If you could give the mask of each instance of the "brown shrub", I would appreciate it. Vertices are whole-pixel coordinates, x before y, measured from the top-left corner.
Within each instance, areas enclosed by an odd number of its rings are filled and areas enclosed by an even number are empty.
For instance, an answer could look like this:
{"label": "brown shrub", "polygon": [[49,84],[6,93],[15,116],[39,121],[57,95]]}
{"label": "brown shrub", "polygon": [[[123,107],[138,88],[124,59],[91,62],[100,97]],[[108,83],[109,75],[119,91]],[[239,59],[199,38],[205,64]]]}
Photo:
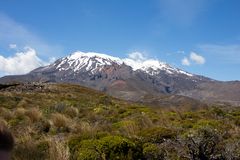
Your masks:
{"label": "brown shrub", "polygon": [[3,119],[8,120],[12,119],[13,118],[13,114],[10,110],[6,108],[0,107],[0,115]]}
{"label": "brown shrub", "polygon": [[66,113],[69,117],[74,118],[74,117],[78,116],[79,112],[77,108],[73,107],[69,107],[65,109],[65,115]]}
{"label": "brown shrub", "polygon": [[59,113],[55,113],[53,114],[52,115],[52,119],[51,117],[54,126],[58,128],[64,127],[68,127],[70,120],[71,119],[69,119],[64,115]]}
{"label": "brown shrub", "polygon": [[27,115],[31,121],[32,122],[36,122],[40,120],[42,116],[42,114],[38,109],[34,108],[33,109],[27,110],[25,113],[26,117]]}
{"label": "brown shrub", "polygon": [[50,160],[69,160],[70,154],[68,146],[61,140],[51,139],[49,141],[50,146],[49,150],[49,154]]}
{"label": "brown shrub", "polygon": [[14,112],[14,116],[18,118],[24,117],[26,112],[26,109],[25,109],[21,107],[19,108],[17,108]]}

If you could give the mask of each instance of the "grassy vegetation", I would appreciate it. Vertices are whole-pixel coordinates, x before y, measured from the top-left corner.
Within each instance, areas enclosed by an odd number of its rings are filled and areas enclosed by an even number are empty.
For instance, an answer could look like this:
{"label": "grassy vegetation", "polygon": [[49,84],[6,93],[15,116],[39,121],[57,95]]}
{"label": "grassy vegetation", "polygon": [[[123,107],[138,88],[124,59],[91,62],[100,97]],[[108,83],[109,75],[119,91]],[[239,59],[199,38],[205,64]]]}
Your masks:
{"label": "grassy vegetation", "polygon": [[13,154],[13,160],[38,160],[42,159],[59,160],[106,160],[117,159],[122,160],[143,159],[150,160],[171,159],[192,160],[205,159],[238,159],[240,156],[240,108],[228,106],[212,106],[201,108],[177,107],[165,108],[164,106],[160,107],[151,107],[123,101],[109,97],[99,92],[75,85],[59,84],[44,84],[46,85],[13,86],[0,92],[0,125],[4,125],[8,126],[14,135],[16,140],[16,145]]}

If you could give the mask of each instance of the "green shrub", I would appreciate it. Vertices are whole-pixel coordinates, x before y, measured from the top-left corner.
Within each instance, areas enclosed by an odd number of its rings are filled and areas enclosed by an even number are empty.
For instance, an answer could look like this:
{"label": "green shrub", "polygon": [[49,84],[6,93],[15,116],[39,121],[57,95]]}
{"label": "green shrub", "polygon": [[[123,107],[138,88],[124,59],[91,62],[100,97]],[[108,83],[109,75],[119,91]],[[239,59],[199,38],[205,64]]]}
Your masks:
{"label": "green shrub", "polygon": [[105,95],[101,96],[99,98],[99,104],[102,104],[107,106],[108,105],[112,105],[113,104],[111,98],[109,96]]}
{"label": "green shrub", "polygon": [[239,110],[235,110],[231,112],[231,115],[236,116],[240,116],[240,111]]}
{"label": "green shrub", "polygon": [[99,147],[99,142],[96,140],[85,140],[81,141],[78,147],[79,147],[76,155],[76,152],[73,157],[75,158],[73,159],[82,160],[96,160],[101,159],[101,154],[102,154],[98,147]]}
{"label": "green shrub", "polygon": [[212,111],[211,112],[218,116],[222,116],[222,117],[226,115],[226,114],[222,109],[217,107],[213,107]]}
{"label": "green shrub", "polygon": [[181,124],[179,124],[183,127],[181,128],[187,129],[192,128],[194,126],[194,122],[190,120],[185,120],[181,121]]}
{"label": "green shrub", "polygon": [[106,159],[125,159],[132,158],[130,159],[135,159],[138,157],[136,157],[138,153],[135,153],[136,149],[137,150],[136,146],[133,142],[128,139],[118,136],[108,136],[99,140],[99,148],[101,152],[105,155]]}
{"label": "green shrub", "polygon": [[76,140],[70,142],[71,149],[70,150],[75,152],[73,157],[77,159],[83,159],[87,160],[94,159],[94,160],[101,159],[115,160],[116,159],[122,160],[133,159],[137,159],[141,157],[141,148],[140,148],[132,141],[128,139],[118,136],[108,136],[98,139],[84,140],[80,141]]}
{"label": "green shrub", "polygon": [[195,113],[197,112],[185,112],[183,115],[183,119],[196,119],[200,117]]}
{"label": "green shrub", "polygon": [[206,119],[202,119],[200,120],[195,124],[193,128],[198,129],[199,128],[203,128],[207,127],[216,128],[224,127],[223,125],[222,127],[222,122],[218,120]]}
{"label": "green shrub", "polygon": [[139,135],[143,138],[143,141],[148,142],[157,143],[161,143],[165,141],[167,139],[175,139],[177,135],[175,131],[172,130],[167,128],[157,127],[156,128],[152,128],[143,130]]}
{"label": "green shrub", "polygon": [[159,160],[164,159],[165,155],[165,152],[161,150],[161,148],[155,144],[149,143],[145,143],[143,146],[143,154],[144,158],[146,158],[148,160]]}
{"label": "green shrub", "polygon": [[18,118],[9,120],[8,124],[12,127],[16,126],[22,123],[24,120],[29,121],[29,119],[26,119],[26,116],[25,119],[20,119]]}

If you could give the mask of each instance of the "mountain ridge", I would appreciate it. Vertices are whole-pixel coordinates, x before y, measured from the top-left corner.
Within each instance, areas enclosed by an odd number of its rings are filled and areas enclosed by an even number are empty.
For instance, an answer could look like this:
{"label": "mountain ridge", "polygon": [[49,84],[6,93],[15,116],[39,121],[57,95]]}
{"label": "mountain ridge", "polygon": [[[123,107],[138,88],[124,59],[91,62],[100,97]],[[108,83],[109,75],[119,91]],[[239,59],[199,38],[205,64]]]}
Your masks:
{"label": "mountain ridge", "polygon": [[123,58],[115,57],[104,54],[92,52],[86,52],[86,53],[78,51],[73,53],[66,57],[60,59],[62,63],[58,64],[57,69],[64,69],[62,65],[67,62],[69,66],[74,68],[74,72],[82,68],[83,66],[84,68],[85,66],[87,71],[91,70],[91,71],[95,69],[93,68],[92,67],[92,63],[96,63],[95,67],[97,68],[101,67],[105,65],[111,65],[115,62],[118,66],[119,65],[125,64],[131,67],[132,67],[133,71],[140,70],[144,71],[150,74],[153,74],[148,72],[149,68],[155,71],[159,69],[164,70],[170,74],[174,74],[172,73],[175,72],[185,74],[189,76],[193,76],[193,74],[192,74],[171,66],[164,62],[160,61],[156,59],[146,59],[143,57],[137,58],[139,59],[129,58]]}

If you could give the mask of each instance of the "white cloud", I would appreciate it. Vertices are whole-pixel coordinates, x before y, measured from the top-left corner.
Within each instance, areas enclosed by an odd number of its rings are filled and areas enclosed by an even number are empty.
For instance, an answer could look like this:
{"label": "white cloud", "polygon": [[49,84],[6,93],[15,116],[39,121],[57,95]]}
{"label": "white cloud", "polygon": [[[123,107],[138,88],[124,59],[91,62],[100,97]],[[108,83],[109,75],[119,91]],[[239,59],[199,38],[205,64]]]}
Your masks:
{"label": "white cloud", "polygon": [[9,44],[9,48],[12,49],[16,49],[17,47],[17,45],[15,44]]}
{"label": "white cloud", "polygon": [[190,59],[197,64],[204,64],[205,62],[205,58],[202,56],[194,52],[191,52],[190,55]]}
{"label": "white cloud", "polygon": [[48,64],[54,63],[57,59],[56,57],[50,57],[49,60]]}
{"label": "white cloud", "polygon": [[142,61],[146,59],[145,55],[143,53],[139,52],[133,52],[129,54],[128,53],[128,58],[139,61]]}
{"label": "white cloud", "polygon": [[143,53],[139,52],[131,52],[133,53],[129,53],[127,58],[123,58],[122,60],[125,64],[129,65],[134,69],[136,70],[137,69],[141,68],[142,64],[146,58],[147,57],[144,57]]}
{"label": "white cloud", "polygon": [[204,64],[206,60],[205,59],[204,57],[194,52],[190,52],[189,57],[185,57],[181,60],[181,64],[186,66],[190,66],[192,64],[196,64],[200,65]]}
{"label": "white cloud", "polygon": [[188,58],[186,57],[185,56],[182,60],[182,65],[188,66],[192,65],[191,64]]}
{"label": "white cloud", "polygon": [[22,48],[25,46],[30,46],[36,49],[37,50],[39,55],[47,57],[50,55],[53,56],[58,56],[54,54],[60,54],[62,53],[62,49],[60,46],[56,45],[51,45],[44,40],[39,37],[41,36],[36,35],[25,26],[22,24],[17,22],[11,18],[4,14],[0,13],[0,47],[10,46],[9,47],[11,48],[15,46],[13,45],[8,45],[13,43],[14,42],[18,47],[18,48]]}
{"label": "white cloud", "polygon": [[0,56],[0,72],[4,75],[19,74],[23,74],[27,73],[32,70],[43,65],[49,64],[40,59],[37,55],[36,51],[33,49],[29,47],[25,47],[23,51],[19,52],[18,52],[13,56],[5,57],[1,55]]}
{"label": "white cloud", "polygon": [[126,58],[121,59],[122,61],[133,68],[133,70],[135,70],[139,69],[143,67],[151,67],[155,69],[156,69],[160,66],[162,66],[166,64],[165,62],[161,62],[160,60],[156,59],[154,59],[146,57],[144,53],[138,52],[133,52],[127,55],[129,56]]}

